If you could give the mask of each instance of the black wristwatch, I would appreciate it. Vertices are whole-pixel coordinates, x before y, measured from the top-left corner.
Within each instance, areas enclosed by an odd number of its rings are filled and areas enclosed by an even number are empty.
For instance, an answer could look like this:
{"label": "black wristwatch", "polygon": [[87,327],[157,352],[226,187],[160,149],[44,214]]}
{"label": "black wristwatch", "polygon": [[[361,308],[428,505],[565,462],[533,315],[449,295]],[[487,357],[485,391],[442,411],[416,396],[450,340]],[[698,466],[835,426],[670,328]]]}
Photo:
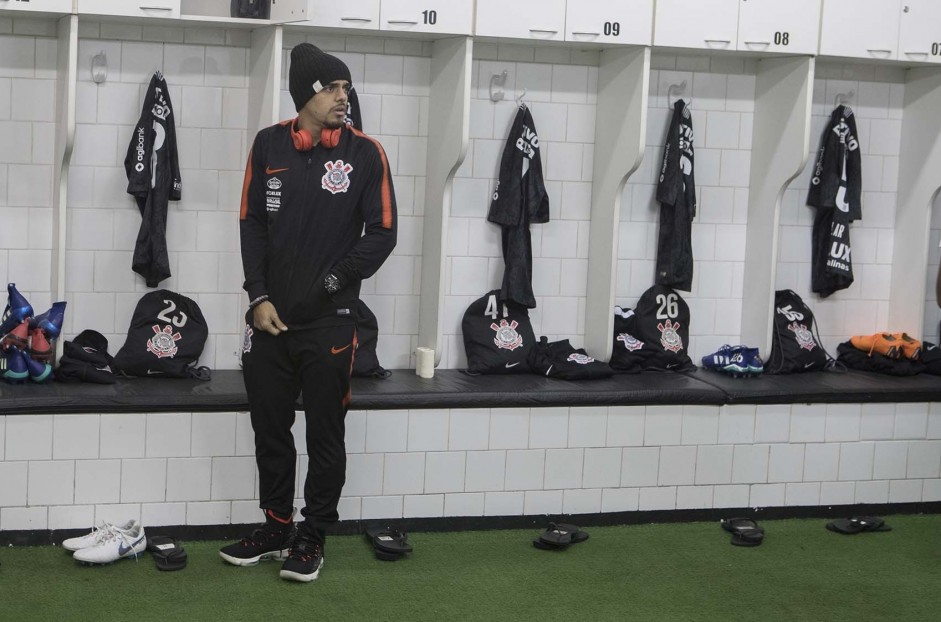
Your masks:
{"label": "black wristwatch", "polygon": [[341,284],[339,279],[336,275],[332,273],[328,273],[324,279],[323,284],[324,289],[331,295],[337,292],[341,289]]}

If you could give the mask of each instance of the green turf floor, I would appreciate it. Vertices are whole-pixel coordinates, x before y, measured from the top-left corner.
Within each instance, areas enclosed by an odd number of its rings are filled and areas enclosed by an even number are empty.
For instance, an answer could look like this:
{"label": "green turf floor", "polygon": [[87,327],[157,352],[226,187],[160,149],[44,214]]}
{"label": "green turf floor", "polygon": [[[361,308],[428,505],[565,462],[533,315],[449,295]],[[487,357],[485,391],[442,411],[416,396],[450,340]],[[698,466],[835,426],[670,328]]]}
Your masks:
{"label": "green turf floor", "polygon": [[564,551],[540,551],[530,545],[537,530],[520,530],[410,534],[415,553],[400,562],[378,562],[363,537],[333,537],[327,542],[325,567],[319,580],[308,585],[279,579],[279,563],[269,561],[251,569],[228,566],[217,555],[218,542],[185,542],[189,565],[179,572],[158,572],[149,556],[101,567],[81,567],[59,547],[0,548],[0,621],[267,620],[579,620],[824,620],[941,620],[941,515],[886,517],[893,532],[842,536],[824,530],[825,519],[764,521],[766,540],[760,548],[734,548],[716,522],[586,528],[591,538]]}

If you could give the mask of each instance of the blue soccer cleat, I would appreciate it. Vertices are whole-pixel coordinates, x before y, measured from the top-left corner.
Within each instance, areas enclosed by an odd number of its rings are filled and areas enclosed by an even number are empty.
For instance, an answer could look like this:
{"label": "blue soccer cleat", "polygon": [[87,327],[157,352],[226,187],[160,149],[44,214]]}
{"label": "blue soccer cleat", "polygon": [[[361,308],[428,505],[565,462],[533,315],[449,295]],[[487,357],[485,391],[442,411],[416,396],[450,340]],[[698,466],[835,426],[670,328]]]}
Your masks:
{"label": "blue soccer cleat", "polygon": [[33,359],[25,352],[21,352],[22,357],[25,361],[29,377],[33,382],[40,383],[52,379],[52,366],[47,362],[38,361]]}
{"label": "blue soccer cleat", "polygon": [[30,304],[23,295],[19,293],[15,286],[15,283],[8,283],[8,302],[0,322],[0,336],[4,336],[15,328],[32,315],[33,310]]}
{"label": "blue soccer cleat", "polygon": [[43,330],[47,339],[52,340],[57,338],[61,332],[64,317],[64,313],[67,303],[66,301],[54,302],[50,309],[43,313],[30,319],[29,325],[30,329],[39,328]]}
{"label": "blue soccer cleat", "polygon": [[2,378],[6,381],[12,384],[17,384],[25,382],[29,377],[29,373],[27,363],[28,358],[23,351],[16,348],[11,348],[5,356],[6,368],[2,374]]}
{"label": "blue soccer cleat", "polygon": [[732,346],[725,344],[714,353],[704,356],[702,360],[703,367],[709,370],[716,371],[736,376],[742,375],[743,376],[749,373],[748,365],[746,359],[742,346]]}
{"label": "blue soccer cleat", "polygon": [[749,374],[756,376],[763,373],[763,362],[760,356],[758,348],[749,348],[746,346],[742,346],[743,353]]}

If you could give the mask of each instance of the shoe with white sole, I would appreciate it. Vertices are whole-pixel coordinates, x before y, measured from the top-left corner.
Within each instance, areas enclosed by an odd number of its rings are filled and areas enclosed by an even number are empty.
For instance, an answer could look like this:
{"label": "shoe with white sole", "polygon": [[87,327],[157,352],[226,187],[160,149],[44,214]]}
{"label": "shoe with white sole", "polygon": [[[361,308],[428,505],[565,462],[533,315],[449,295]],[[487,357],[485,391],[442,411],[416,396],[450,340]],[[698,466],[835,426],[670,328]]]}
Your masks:
{"label": "shoe with white sole", "polygon": [[125,525],[119,526],[108,523],[103,521],[99,526],[94,527],[90,533],[80,536],[64,540],[60,545],[67,550],[73,552],[96,545],[103,541],[109,534],[111,530],[115,529],[123,531],[129,531],[135,529],[136,520],[130,520]]}
{"label": "shoe with white sole", "polygon": [[147,543],[144,528],[136,520],[130,529],[112,528],[104,532],[100,542],[89,547],[78,550],[72,555],[77,561],[88,564],[108,564],[123,558],[136,557],[146,551]]}

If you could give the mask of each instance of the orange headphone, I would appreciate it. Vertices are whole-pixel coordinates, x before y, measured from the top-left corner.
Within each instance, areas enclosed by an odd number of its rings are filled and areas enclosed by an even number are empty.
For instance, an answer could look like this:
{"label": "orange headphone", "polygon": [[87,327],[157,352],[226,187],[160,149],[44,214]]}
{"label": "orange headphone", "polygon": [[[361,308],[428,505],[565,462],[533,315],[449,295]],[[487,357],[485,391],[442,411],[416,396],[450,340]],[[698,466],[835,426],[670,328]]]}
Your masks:
{"label": "orange headphone", "polygon": [[[299,151],[309,151],[314,147],[313,138],[310,132],[304,129],[295,130],[295,122],[291,122],[291,135],[295,148]],[[341,136],[342,128],[336,128],[334,129],[322,128],[320,138],[320,144],[329,149],[337,146]]]}

